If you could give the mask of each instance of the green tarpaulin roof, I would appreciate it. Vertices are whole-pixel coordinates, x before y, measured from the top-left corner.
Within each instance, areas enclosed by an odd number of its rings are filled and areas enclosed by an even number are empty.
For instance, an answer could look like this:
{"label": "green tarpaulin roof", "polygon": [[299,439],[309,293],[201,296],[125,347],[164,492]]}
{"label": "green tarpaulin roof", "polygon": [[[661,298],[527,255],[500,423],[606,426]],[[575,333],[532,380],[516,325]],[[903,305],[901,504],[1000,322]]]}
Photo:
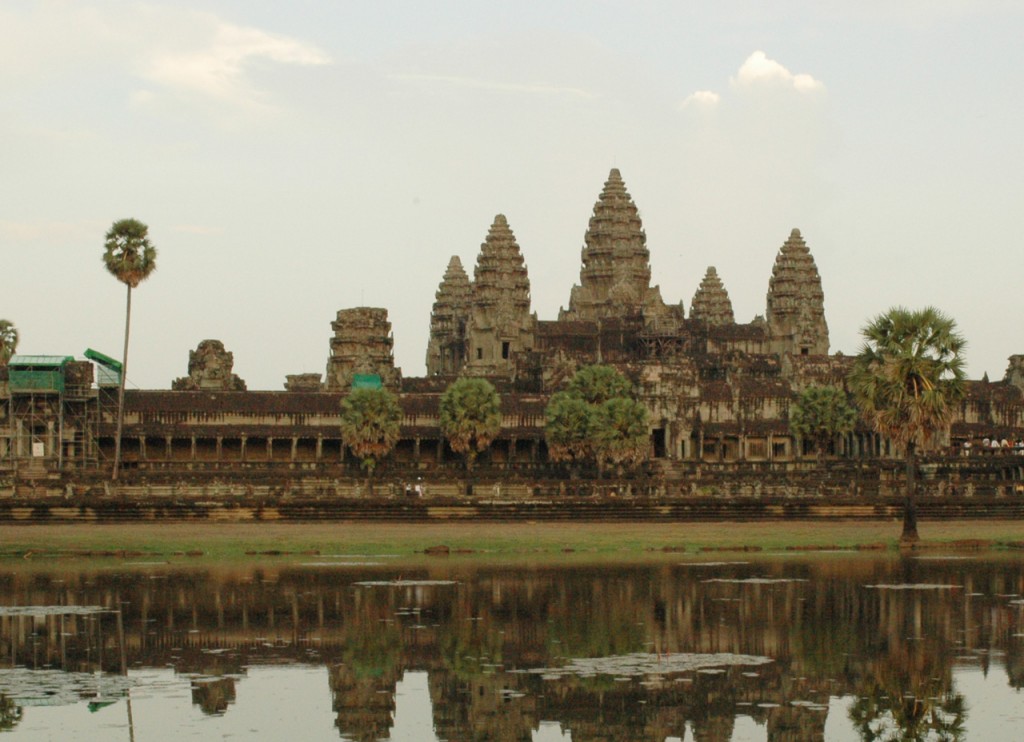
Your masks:
{"label": "green tarpaulin roof", "polygon": [[84,353],[85,357],[115,371],[120,372],[122,369],[122,363],[98,351],[88,348]]}

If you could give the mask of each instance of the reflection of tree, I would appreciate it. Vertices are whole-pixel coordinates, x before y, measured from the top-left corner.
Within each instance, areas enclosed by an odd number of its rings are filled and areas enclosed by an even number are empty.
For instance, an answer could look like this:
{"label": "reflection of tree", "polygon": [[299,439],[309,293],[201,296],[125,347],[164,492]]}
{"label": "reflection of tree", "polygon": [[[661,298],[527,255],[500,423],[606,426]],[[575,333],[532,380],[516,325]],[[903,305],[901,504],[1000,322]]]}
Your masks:
{"label": "reflection of tree", "polygon": [[0,729],[5,731],[12,730],[22,720],[23,709],[15,704],[14,700],[4,695],[0,694]]}
{"label": "reflection of tree", "polygon": [[193,680],[191,691],[193,704],[200,706],[203,712],[207,714],[223,714],[227,709],[228,705],[235,701],[236,692],[234,679],[229,677],[214,679]]}
{"label": "reflection of tree", "polygon": [[963,739],[966,714],[964,697],[954,689],[948,663],[937,660],[926,647],[917,652],[904,651],[892,654],[876,663],[873,674],[865,679],[850,710],[850,717],[862,739],[883,742],[954,742]]}

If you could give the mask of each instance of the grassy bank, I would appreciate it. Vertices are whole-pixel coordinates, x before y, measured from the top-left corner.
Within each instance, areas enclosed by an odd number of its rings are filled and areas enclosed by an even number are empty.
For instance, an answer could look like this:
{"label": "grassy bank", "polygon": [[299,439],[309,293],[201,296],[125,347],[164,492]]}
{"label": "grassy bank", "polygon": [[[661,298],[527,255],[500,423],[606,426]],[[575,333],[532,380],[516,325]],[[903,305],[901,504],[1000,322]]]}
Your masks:
{"label": "grassy bank", "polygon": [[[0,526],[0,554],[4,558],[41,559],[113,552],[133,557],[155,556],[221,560],[315,554],[389,554],[411,557],[433,546],[446,545],[450,550],[498,555],[562,554],[568,551],[622,556],[665,550],[695,552],[723,549],[775,550],[871,547],[895,550],[900,528],[897,522],[842,522],[702,523],[657,524],[645,523],[517,523],[501,524],[474,522],[412,524],[380,523],[315,523],[309,524],[193,523],[93,525],[54,525]],[[1024,521],[987,521],[923,522],[920,527],[923,549],[971,544],[996,548],[1015,542],[1024,542]]]}

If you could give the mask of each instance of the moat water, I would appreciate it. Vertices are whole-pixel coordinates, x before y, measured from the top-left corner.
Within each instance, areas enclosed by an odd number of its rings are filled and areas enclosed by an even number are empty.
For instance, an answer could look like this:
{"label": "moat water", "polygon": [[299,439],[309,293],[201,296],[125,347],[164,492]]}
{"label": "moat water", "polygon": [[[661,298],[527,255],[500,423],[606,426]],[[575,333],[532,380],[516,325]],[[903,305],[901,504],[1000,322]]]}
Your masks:
{"label": "moat water", "polygon": [[414,564],[384,557],[322,556],[282,563],[198,568],[164,563],[6,564],[0,566],[0,728],[14,739],[94,740],[283,739],[322,740],[773,740],[1010,740],[1024,738],[1024,557],[1006,553],[912,556],[838,554],[699,557],[678,553],[627,564],[571,557],[557,563],[503,563],[439,558]]}

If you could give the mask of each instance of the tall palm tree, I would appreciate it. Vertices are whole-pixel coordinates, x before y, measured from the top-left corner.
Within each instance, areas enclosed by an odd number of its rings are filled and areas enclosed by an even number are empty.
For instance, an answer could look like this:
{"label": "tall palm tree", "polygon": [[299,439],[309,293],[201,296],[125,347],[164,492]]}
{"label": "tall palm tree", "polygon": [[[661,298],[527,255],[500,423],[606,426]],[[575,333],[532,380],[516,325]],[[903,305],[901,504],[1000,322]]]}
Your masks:
{"label": "tall palm tree", "polygon": [[466,495],[472,494],[472,470],[477,455],[488,448],[500,431],[502,420],[500,397],[492,384],[483,378],[460,378],[451,384],[442,395],[440,400],[439,421],[441,430],[454,452],[464,454],[467,474]]}
{"label": "tall palm tree", "polygon": [[361,388],[354,390],[342,400],[341,433],[343,442],[360,460],[362,468],[367,471],[367,487],[369,496],[373,496],[373,475],[379,460],[391,452],[399,440],[402,412],[396,396],[385,388]]}
{"label": "tall palm tree", "polygon": [[125,385],[127,373],[132,290],[155,270],[157,250],[148,240],[148,226],[136,219],[130,218],[114,222],[106,234],[103,261],[107,270],[127,287],[126,314],[123,355],[118,400],[117,422],[112,480],[117,481],[120,467]]}
{"label": "tall palm tree", "polygon": [[19,336],[16,328],[13,323],[8,320],[0,320],[0,366],[6,365],[12,355],[16,352]]}
{"label": "tall palm tree", "polygon": [[915,499],[916,491],[916,454],[918,447],[929,445],[936,434],[947,427],[955,406],[964,394],[964,352],[966,341],[958,331],[954,320],[933,307],[917,310],[895,307],[870,321],[861,331],[865,342],[850,371],[849,386],[865,419],[879,433],[887,436],[904,451],[906,464],[906,486],[902,543],[912,543],[918,540]]}

